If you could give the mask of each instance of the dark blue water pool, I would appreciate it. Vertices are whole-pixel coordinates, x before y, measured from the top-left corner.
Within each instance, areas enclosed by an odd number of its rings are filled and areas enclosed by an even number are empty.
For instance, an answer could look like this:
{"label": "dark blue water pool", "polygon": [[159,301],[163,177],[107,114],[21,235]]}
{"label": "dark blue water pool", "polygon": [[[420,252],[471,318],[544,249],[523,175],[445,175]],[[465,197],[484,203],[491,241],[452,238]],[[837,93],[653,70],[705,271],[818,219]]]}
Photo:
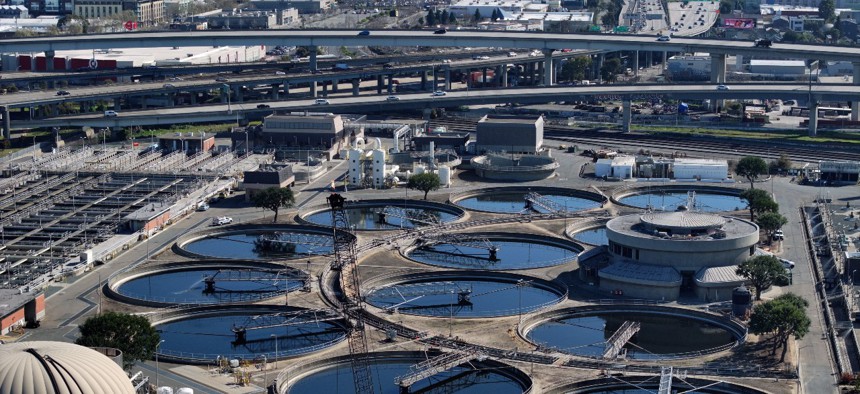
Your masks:
{"label": "dark blue water pool", "polygon": [[[433,392],[439,392],[463,394],[521,394],[524,389],[520,384],[506,376],[492,370],[487,370],[457,367],[411,385],[411,392],[425,392],[421,390],[433,389]],[[356,393],[350,363],[344,363],[312,374],[299,380],[288,391],[293,394],[352,394]],[[376,394],[400,394],[400,387],[394,383],[396,377],[401,376],[409,372],[409,368],[413,363],[372,363],[370,367]]]}
{"label": "dark blue water pool", "polygon": [[297,258],[305,256],[331,254],[332,250],[331,237],[322,234],[302,233],[292,233],[293,235],[285,239],[300,240],[295,242],[280,242],[277,248],[267,247],[262,247],[259,241],[261,235],[269,235],[277,233],[273,231],[268,233],[254,232],[216,235],[192,241],[182,246],[185,250],[199,255],[220,258],[247,259],[264,259]]}
{"label": "dark blue water pool", "polygon": [[[526,191],[517,191],[513,192],[495,192],[484,195],[469,197],[456,201],[457,205],[469,209],[500,213],[532,213],[536,211],[542,213],[547,213],[544,208],[537,206],[533,210],[525,208],[525,199]],[[583,198],[566,195],[549,193],[545,194],[541,193],[542,196],[556,204],[563,210],[571,212],[601,207],[599,202]]]}
{"label": "dark blue water pool", "polygon": [[[687,192],[651,192],[624,197],[618,200],[620,203],[645,209],[649,206],[656,210],[675,211],[679,205],[687,206],[688,196]],[[746,201],[737,196],[717,194],[704,192],[696,192],[695,197],[695,207],[687,207],[691,209],[702,212],[718,212],[740,210],[745,209],[747,205]]]}
{"label": "dark blue water pool", "polygon": [[[207,269],[195,269],[184,271],[175,271],[156,273],[130,280],[120,285],[116,290],[120,294],[136,299],[169,303],[204,304],[250,301],[282,292],[287,288],[292,291],[302,288],[304,282],[299,278],[289,278],[272,271],[227,270]],[[209,290],[203,280],[208,277],[215,278],[214,286]]]}
{"label": "dark blue water pool", "polygon": [[[436,222],[449,222],[457,219],[458,215],[443,211],[429,208],[398,207],[389,214],[384,216],[384,220],[380,215],[385,206],[377,207],[355,207],[346,209],[350,224],[358,230],[381,230],[418,227],[432,224]],[[327,210],[306,215],[303,220],[319,225],[332,226],[331,212]]]}
{"label": "dark blue water pool", "polygon": [[[159,348],[159,353],[180,357],[215,360],[219,356],[234,359],[253,359],[265,355],[269,360],[275,356],[277,340],[277,353],[279,357],[284,357],[308,353],[334,344],[344,339],[346,334],[345,330],[332,322],[308,322],[304,324],[247,330],[246,343],[235,343],[236,337],[232,330],[233,326],[247,326],[249,318],[262,314],[249,313],[244,315],[227,315],[188,319],[161,324],[157,327],[164,342]],[[273,321],[288,321],[289,317],[272,317]]]}
{"label": "dark blue water pool", "polygon": [[544,306],[558,302],[561,295],[551,291],[526,285],[520,286],[515,282],[484,280],[452,280],[448,281],[407,282],[384,287],[372,291],[366,298],[369,303],[380,308],[388,309],[395,308],[401,313],[425,316],[458,317],[486,317],[507,316],[530,312]]}
{"label": "dark blue water pool", "polygon": [[527,338],[533,342],[552,347],[571,354],[600,357],[604,350],[606,342],[625,320],[641,322],[641,329],[626,346],[628,357],[636,359],[657,359],[664,355],[702,351],[734,343],[736,338],[727,330],[712,324],[690,318],[640,313],[619,312],[615,313],[605,312],[600,314],[579,316],[544,322],[527,333]]}
{"label": "dark blue water pool", "polygon": [[[475,242],[474,245],[452,244],[444,243],[420,247],[410,252],[408,257],[423,263],[443,267],[500,270],[526,269],[553,266],[566,263],[575,259],[580,251],[557,246],[527,241],[500,241],[489,239],[490,246]],[[497,247],[495,259],[493,259],[488,248]]]}
{"label": "dark blue water pool", "polygon": [[578,241],[592,245],[608,245],[608,240],[605,227],[596,228],[580,231],[574,234],[573,237],[576,241]]}

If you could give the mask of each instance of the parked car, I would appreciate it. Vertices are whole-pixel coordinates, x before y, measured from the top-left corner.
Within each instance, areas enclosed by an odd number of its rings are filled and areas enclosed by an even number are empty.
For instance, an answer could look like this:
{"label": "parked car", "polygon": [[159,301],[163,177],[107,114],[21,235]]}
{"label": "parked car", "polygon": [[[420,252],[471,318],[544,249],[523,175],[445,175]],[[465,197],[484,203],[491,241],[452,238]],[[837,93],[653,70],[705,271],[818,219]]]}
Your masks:
{"label": "parked car", "polygon": [[444,91],[437,91],[433,92],[432,96],[445,96],[448,94]]}
{"label": "parked car", "polygon": [[791,270],[789,269],[793,269],[795,267],[795,263],[789,260],[781,258],[779,258],[780,261],[785,268]]}
{"label": "parked car", "polygon": [[777,230],[773,233],[772,238],[774,240],[784,240],[784,234],[782,230]]}
{"label": "parked car", "polygon": [[60,90],[56,92],[57,97],[58,96],[66,96],[70,95],[70,92],[64,90]]}
{"label": "parked car", "polygon": [[199,203],[197,207],[197,211],[206,211],[210,208],[208,204],[204,203]]}

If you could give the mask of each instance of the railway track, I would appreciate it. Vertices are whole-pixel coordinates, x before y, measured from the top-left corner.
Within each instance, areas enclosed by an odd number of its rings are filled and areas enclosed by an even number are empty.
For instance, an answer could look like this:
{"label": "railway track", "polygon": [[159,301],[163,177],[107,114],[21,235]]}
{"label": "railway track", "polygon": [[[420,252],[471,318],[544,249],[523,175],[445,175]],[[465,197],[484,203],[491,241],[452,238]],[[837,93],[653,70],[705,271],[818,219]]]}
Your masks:
{"label": "railway track", "polygon": [[[838,146],[817,147],[799,146],[792,144],[754,141],[722,140],[715,137],[705,137],[693,136],[685,138],[681,136],[672,138],[633,133],[582,130],[556,126],[544,127],[544,137],[570,143],[604,146],[617,148],[654,149],[672,151],[696,152],[704,156],[723,155],[739,156],[754,155],[768,159],[775,159],[784,154],[794,161],[803,162],[817,162],[821,160],[831,160],[860,161],[860,150],[845,149]],[[446,126],[450,131],[471,132],[475,130],[476,121],[456,119],[436,119],[431,122],[431,126]]]}

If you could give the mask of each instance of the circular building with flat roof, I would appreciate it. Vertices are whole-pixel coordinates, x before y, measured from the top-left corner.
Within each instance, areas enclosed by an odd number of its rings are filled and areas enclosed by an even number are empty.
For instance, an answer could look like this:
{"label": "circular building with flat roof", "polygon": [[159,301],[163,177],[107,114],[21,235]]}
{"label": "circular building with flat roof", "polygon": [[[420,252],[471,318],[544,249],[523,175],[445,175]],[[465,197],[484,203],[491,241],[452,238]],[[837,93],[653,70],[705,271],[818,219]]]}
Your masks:
{"label": "circular building with flat roof", "polygon": [[40,393],[45,394],[134,394],[135,390],[129,378],[121,367],[108,357],[90,348],[70,343],[45,341],[11,343],[0,345],[0,394]]}
{"label": "circular building with flat roof", "polygon": [[583,270],[584,275],[596,275],[602,290],[634,297],[655,299],[674,300],[687,291],[708,302],[730,299],[732,289],[744,283],[745,279],[735,274],[736,266],[752,256],[759,238],[759,227],[750,221],[707,213],[689,211],[682,209],[674,212],[653,212],[623,216],[612,219],[606,225],[608,259],[602,260]]}

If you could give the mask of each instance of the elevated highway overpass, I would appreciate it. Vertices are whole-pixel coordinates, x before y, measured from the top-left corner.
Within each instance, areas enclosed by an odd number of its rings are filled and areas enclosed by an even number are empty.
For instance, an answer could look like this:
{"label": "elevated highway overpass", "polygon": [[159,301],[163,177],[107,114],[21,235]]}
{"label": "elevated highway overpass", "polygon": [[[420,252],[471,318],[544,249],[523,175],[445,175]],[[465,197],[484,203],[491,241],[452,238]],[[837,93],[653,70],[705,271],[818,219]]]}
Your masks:
{"label": "elevated highway overpass", "polygon": [[[516,103],[526,104],[576,100],[603,99],[621,100],[623,105],[623,123],[625,130],[629,129],[631,118],[631,100],[644,100],[659,96],[669,99],[792,99],[802,99],[810,96],[817,101],[823,100],[846,101],[857,98],[857,87],[849,84],[831,85],[813,85],[811,91],[806,85],[786,84],[747,84],[733,85],[730,90],[717,90],[714,84],[673,85],[609,85],[537,87],[448,92],[446,96],[433,96],[427,93],[401,94],[398,101],[389,101],[386,96],[372,96],[329,98],[330,105],[315,105],[313,99],[275,102],[270,103],[271,108],[261,109],[254,104],[211,105],[122,112],[117,117],[104,117],[100,114],[68,116],[12,123],[11,128],[66,127],[120,127],[202,122],[231,122],[247,114],[267,114],[273,111],[356,112],[380,112],[413,109],[423,109],[469,105]],[[811,111],[810,130],[816,125],[817,111]]]}

